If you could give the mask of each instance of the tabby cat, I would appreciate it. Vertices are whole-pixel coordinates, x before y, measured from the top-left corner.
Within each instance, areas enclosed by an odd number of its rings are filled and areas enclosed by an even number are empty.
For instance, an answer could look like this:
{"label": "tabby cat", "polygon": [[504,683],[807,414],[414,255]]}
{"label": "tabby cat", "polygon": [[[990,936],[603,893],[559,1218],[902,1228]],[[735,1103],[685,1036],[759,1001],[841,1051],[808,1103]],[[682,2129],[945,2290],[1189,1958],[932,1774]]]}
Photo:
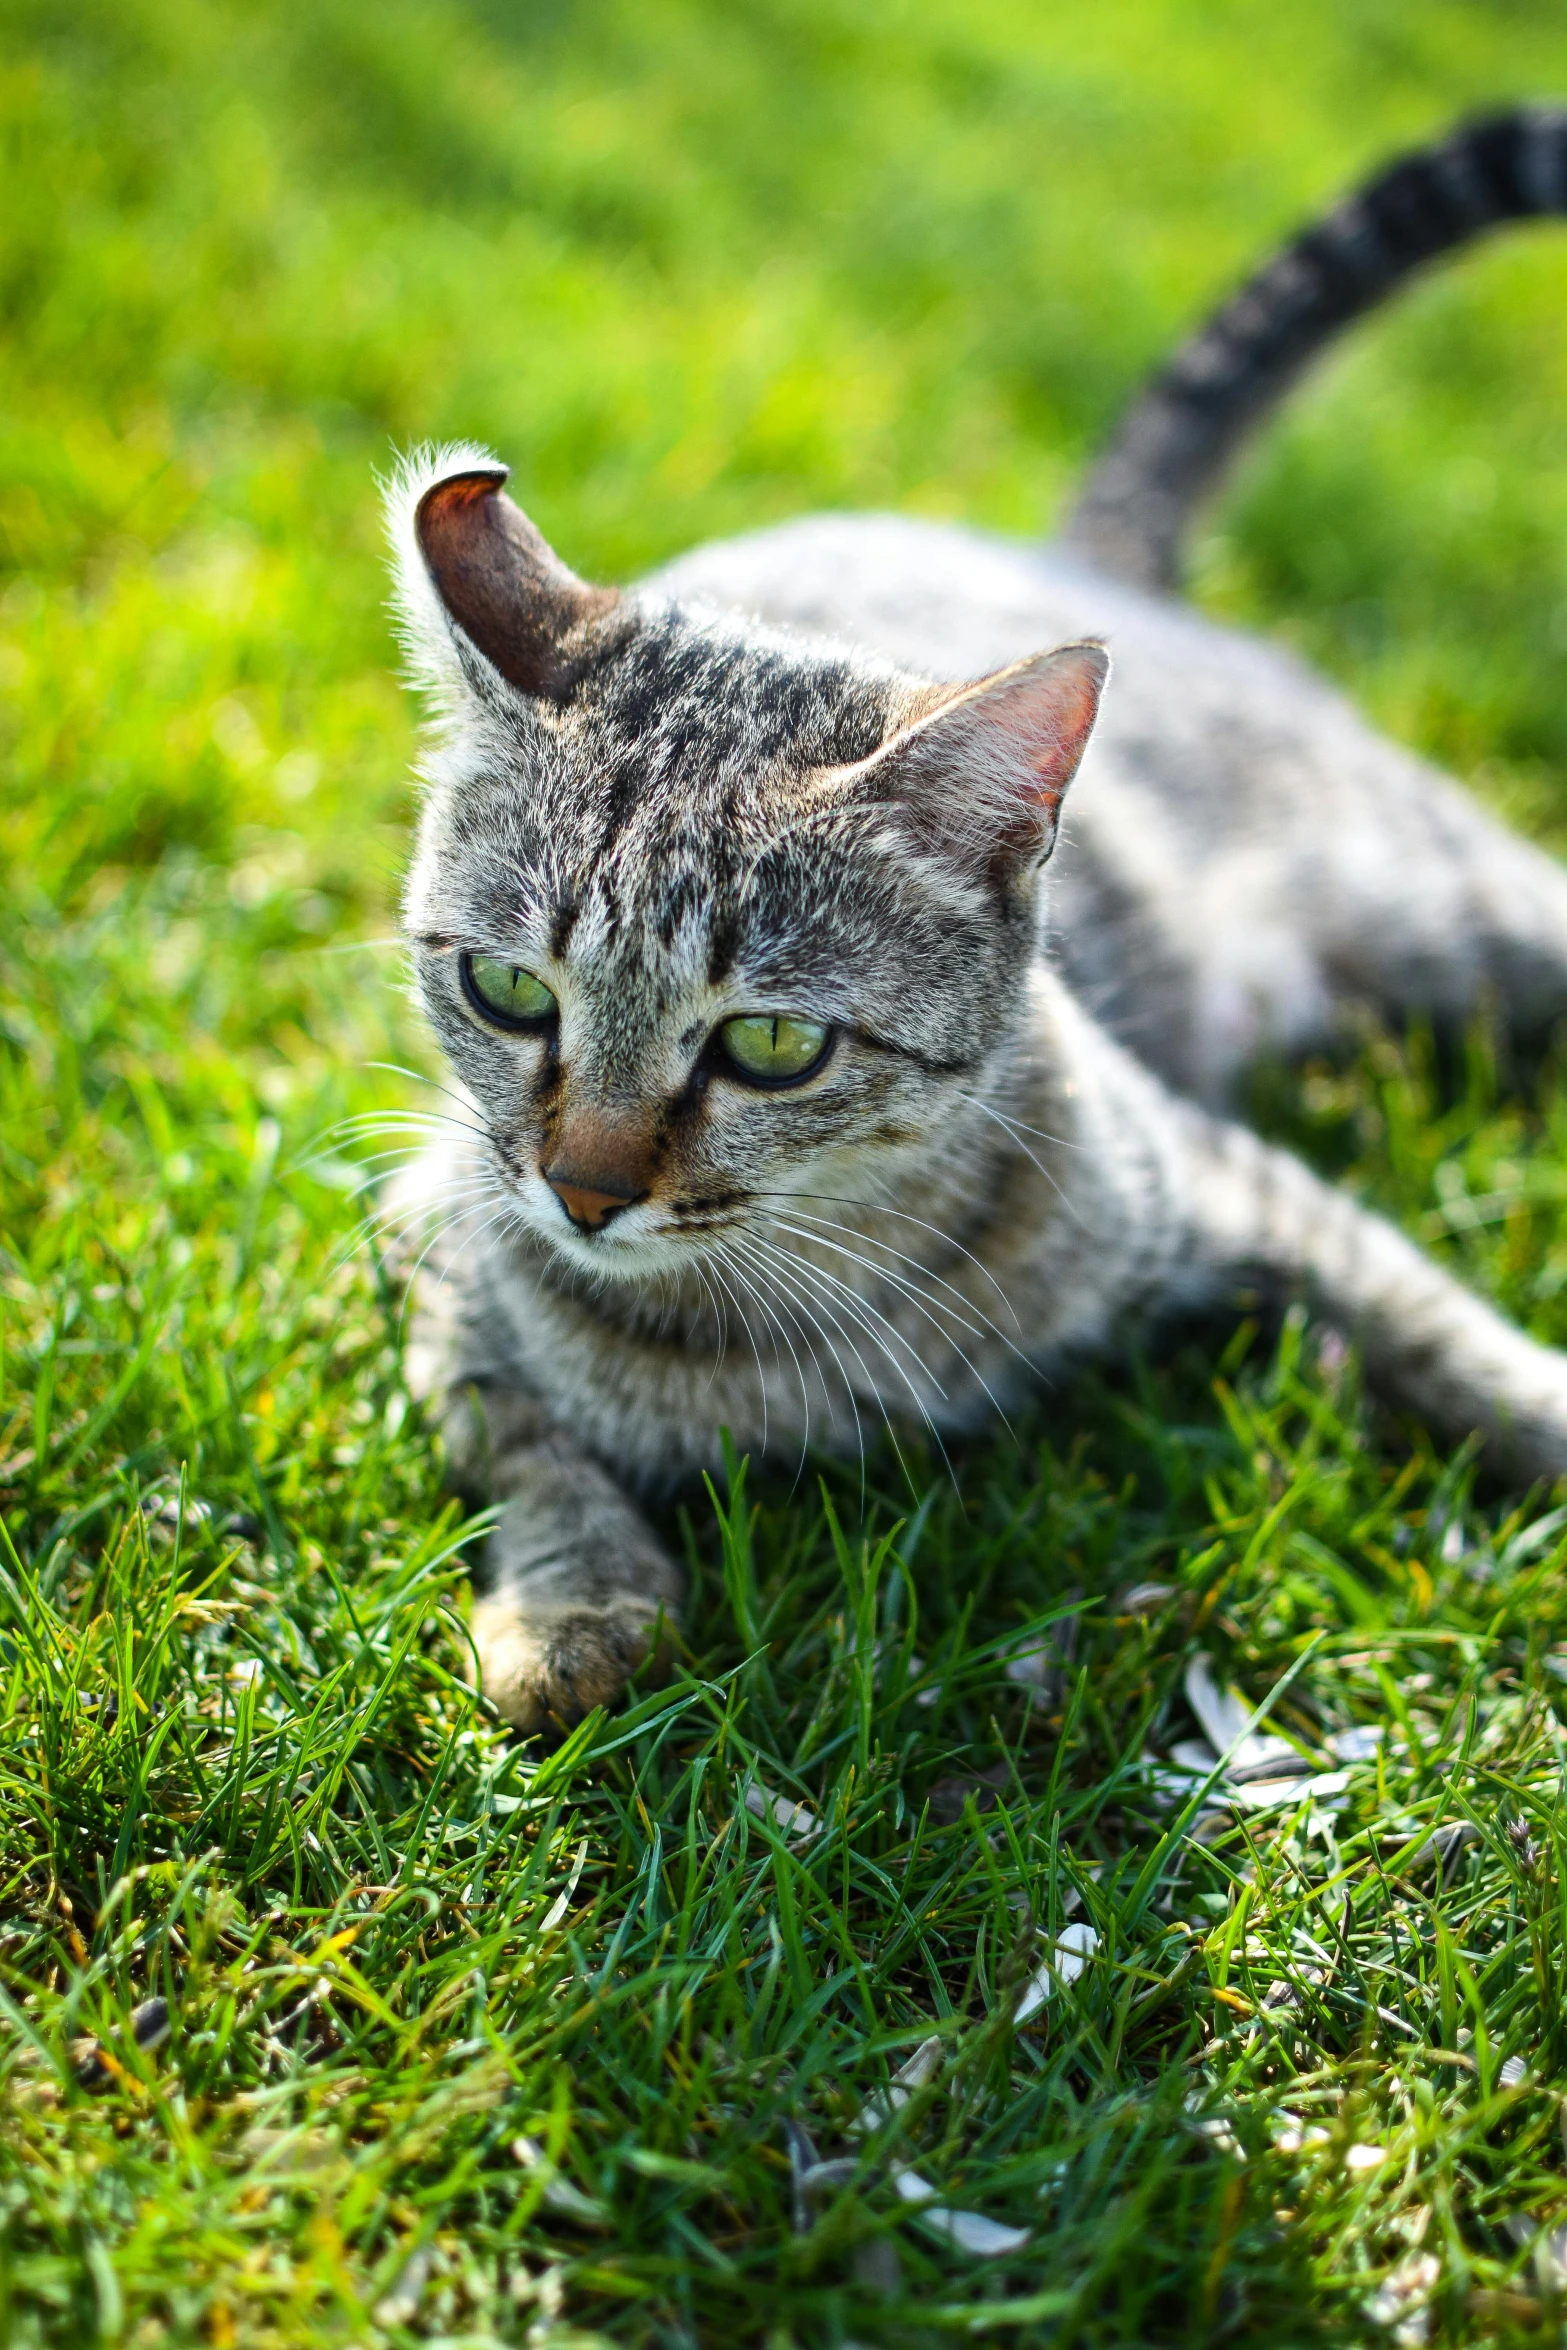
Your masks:
{"label": "tabby cat", "polygon": [[851,1450],[882,1417],[957,1433],[1149,1319],[1257,1290],[1298,1295],[1357,1342],[1376,1387],[1453,1438],[1478,1429],[1503,1472],[1525,1479],[1567,1472],[1567,1358],[1533,1343],[1381,1221],[1221,1112],[1254,1057],[1323,1041],[1351,999],[1459,1016],[1488,990],[1525,1026],[1567,1009],[1567,877],[1281,652],[1198,618],[1167,596],[1183,528],[1240,441],[1327,337],[1424,260],[1498,221],[1567,207],[1567,112],[1535,107],[1472,126],[1393,168],[1287,249],[1176,356],[1093,475],[1061,548],[1045,552],[911,519],[821,517],[694,553],[630,591],[585,585],[504,494],[505,468],[473,447],[421,453],[402,469],[390,505],[411,662],[436,708],[406,920],[424,1003],[461,1086],[461,1111],[403,1186],[400,1213],[430,1229],[410,1357],[417,1386],[443,1399],[454,1472],[501,1507],[473,1632],[485,1692],[523,1729],[613,1698],[680,1607],[681,1574],[632,1496],[666,1491],[716,1461],[723,1426],[743,1451],[795,1459],[808,1439]]}

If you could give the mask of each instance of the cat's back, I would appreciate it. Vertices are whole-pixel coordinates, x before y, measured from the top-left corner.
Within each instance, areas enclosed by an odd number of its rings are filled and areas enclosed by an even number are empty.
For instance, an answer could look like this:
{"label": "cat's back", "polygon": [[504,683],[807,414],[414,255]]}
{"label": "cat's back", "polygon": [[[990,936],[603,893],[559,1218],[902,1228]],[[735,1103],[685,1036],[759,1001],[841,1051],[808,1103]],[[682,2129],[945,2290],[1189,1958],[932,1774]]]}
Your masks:
{"label": "cat's back", "polygon": [[1105,637],[1115,658],[1114,682],[1073,798],[1081,833],[1107,776],[1117,791],[1137,791],[1161,821],[1200,812],[1202,841],[1178,820],[1169,845],[1194,862],[1220,838],[1245,833],[1295,810],[1304,770],[1322,768],[1328,789],[1344,776],[1344,759],[1405,768],[1416,764],[1369,729],[1340,694],[1282,649],[1160,596],[1111,580],[1065,553],[953,525],[902,516],[827,514],[692,550],[656,575],[655,586],[755,612],[769,621],[865,645],[929,676],[975,677],[1050,644],[1086,636]]}

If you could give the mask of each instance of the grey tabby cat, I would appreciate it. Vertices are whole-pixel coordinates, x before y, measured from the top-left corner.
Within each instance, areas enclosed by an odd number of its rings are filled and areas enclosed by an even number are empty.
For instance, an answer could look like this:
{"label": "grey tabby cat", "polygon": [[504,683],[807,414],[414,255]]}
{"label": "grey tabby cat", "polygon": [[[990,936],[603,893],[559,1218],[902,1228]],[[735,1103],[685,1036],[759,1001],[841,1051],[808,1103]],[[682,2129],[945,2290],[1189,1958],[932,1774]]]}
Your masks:
{"label": "grey tabby cat", "polygon": [[1240,440],[1328,336],[1422,261],[1493,223],[1567,205],[1567,113],[1534,108],[1474,126],[1393,169],[1292,245],[1176,357],[1093,475],[1063,547],[1047,552],[897,518],[816,518],[691,554],[631,592],[584,585],[502,492],[506,469],[473,448],[419,455],[391,498],[402,604],[415,671],[439,708],[406,913],[424,1003],[463,1089],[464,1111],[403,1187],[402,1209],[433,1224],[411,1351],[417,1384],[443,1398],[455,1474],[502,1507],[473,1630],[485,1691],[523,1729],[613,1698],[681,1604],[681,1575],[634,1500],[714,1464],[722,1425],[742,1450],[797,1459],[807,1438],[852,1451],[870,1420],[974,1429],[1035,1373],[1055,1375],[1142,1321],[1263,1285],[1353,1333],[1378,1388],[1452,1438],[1479,1429],[1504,1470],[1525,1479],[1567,1472],[1567,1358],[1534,1344],[1382,1222],[1220,1112],[1251,1059],[1328,1039],[1349,999],[1458,1016],[1492,989],[1523,1026],[1567,1009],[1567,877],[1281,652],[1183,611],[1165,595],[1183,528]]}

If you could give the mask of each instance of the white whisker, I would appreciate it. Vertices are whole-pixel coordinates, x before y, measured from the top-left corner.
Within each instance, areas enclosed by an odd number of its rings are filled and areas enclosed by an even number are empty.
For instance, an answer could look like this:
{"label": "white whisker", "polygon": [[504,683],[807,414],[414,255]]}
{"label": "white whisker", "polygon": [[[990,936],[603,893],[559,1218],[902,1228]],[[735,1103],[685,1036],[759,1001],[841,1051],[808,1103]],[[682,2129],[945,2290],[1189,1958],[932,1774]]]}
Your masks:
{"label": "white whisker", "polygon": [[711,1389],[722,1365],[727,1349],[727,1314],[719,1293],[709,1275],[708,1269],[699,1261],[693,1261],[692,1270],[713,1315],[715,1330],[715,1344],[713,1361],[706,1384]]}
{"label": "white whisker", "polygon": [[[884,1238],[859,1226],[811,1214],[809,1210],[791,1206],[790,1212],[809,1225],[819,1226],[823,1231],[841,1234],[879,1251],[906,1267],[923,1282],[932,1282],[958,1300],[965,1311],[978,1315],[985,1329],[1007,1344],[1006,1336],[969,1295],[908,1252],[901,1250]],[[789,1200],[824,1195],[806,1194],[792,1195],[786,1192],[754,1195],[760,1198]],[[889,1212],[877,1204],[866,1204],[864,1213],[871,1218]],[[997,1289],[1016,1327],[1021,1328],[1005,1294]],[[971,1259],[993,1286],[997,1286],[988,1268]],[[891,1279],[888,1268],[874,1268]]]}
{"label": "white whisker", "polygon": [[457,1104],[460,1109],[472,1115],[476,1106],[468,1096],[457,1092],[427,1074],[402,1065],[373,1059],[361,1065],[365,1068],[398,1075],[438,1093]]}
{"label": "white whisker", "polygon": [[1002,1304],[1011,1313],[1011,1305],[994,1273],[972,1251],[941,1227],[880,1200],[869,1200],[802,1190],[754,1194],[758,1198],[781,1198],[791,1202],[814,1199],[830,1205],[848,1206],[866,1214],[890,1217],[913,1224],[951,1248],[975,1268],[995,1291]]}
{"label": "white whisker", "polygon": [[[815,1341],[819,1340],[827,1352],[854,1419],[863,1488],[865,1473],[864,1435],[853,1383],[846,1371],[833,1340],[812,1307],[808,1295],[802,1300],[775,1271],[758,1262],[749,1267],[754,1285],[764,1283],[782,1300],[783,1308],[799,1332],[817,1372],[821,1376],[821,1360]],[[796,1483],[803,1468],[809,1444],[809,1409],[807,1405],[800,1462],[796,1472]],[[781,1323],[768,1306],[765,1295],[758,1295],[764,1310],[794,1352]],[[824,1379],[824,1389],[830,1405],[831,1391]]]}
{"label": "white whisker", "polygon": [[[992,1335],[1026,1362],[1012,1342],[958,1290],[918,1265],[916,1260],[894,1251],[918,1275],[934,1281],[960,1302],[953,1307],[931,1296],[922,1279],[913,1279],[826,1235],[844,1231],[874,1247],[886,1245],[826,1218],[806,1217],[799,1226],[775,1214],[772,1219],[774,1227],[812,1246],[828,1249],[856,1264],[905,1296],[946,1343],[953,1344],[950,1331],[934,1317],[941,1314],[976,1338]],[[815,1232],[804,1227],[819,1226]]]}
{"label": "white whisker", "polygon": [[[355,1183],[343,1187],[348,1197],[356,1197],[374,1189],[385,1180],[383,1170],[391,1163],[418,1159],[426,1154],[423,1144],[410,1144],[382,1150],[350,1162],[355,1167],[365,1170]],[[299,1162],[299,1171],[312,1172],[317,1166],[333,1164],[332,1160],[324,1157]]]}
{"label": "white whisker", "polygon": [[[716,1262],[714,1266],[715,1275],[723,1284],[735,1305],[738,1318],[751,1348],[756,1365],[762,1420],[761,1448],[765,1455],[767,1447],[769,1416],[769,1401],[766,1375],[756,1338],[742,1301],[735,1297],[723,1273]],[[715,1251],[715,1257],[723,1260],[723,1251]]]}
{"label": "white whisker", "polygon": [[[802,1449],[809,1446],[812,1408],[809,1386],[797,1351],[787,1329],[769,1303],[766,1295],[754,1286],[761,1269],[752,1266],[753,1294],[774,1334],[775,1359],[777,1354],[777,1343],[780,1338],[790,1354],[801,1395],[803,1428]],[[786,1306],[819,1376],[820,1367],[805,1329],[786,1301]],[[737,1279],[748,1269],[743,1265],[735,1263],[728,1250],[720,1251]]]}
{"label": "white whisker", "polygon": [[1069,1215],[1081,1223],[1080,1214],[1055,1175],[1022,1140],[1010,1121],[992,1105],[978,1095],[959,1095],[962,1099],[994,1121],[1051,1186]]}
{"label": "white whisker", "polygon": [[[825,1269],[753,1236],[753,1244],[779,1280],[788,1277],[803,1285],[817,1312],[825,1316],[842,1338],[859,1367],[867,1394],[876,1404],[891,1434],[893,1429],[885,1398],[859,1347],[839,1317],[841,1313],[873,1345],[906,1386],[915,1405],[939,1447],[941,1440],[936,1424],[913,1379],[877,1329],[865,1301]],[[908,1349],[918,1370],[925,1367],[889,1321],[885,1328]],[[859,1417],[852,1382],[848,1382],[850,1396]]]}
{"label": "white whisker", "polygon": [[941,1399],[946,1401],[943,1383],[923,1360],[912,1341],[866,1296],[828,1268],[818,1265],[810,1258],[758,1238],[757,1245],[766,1251],[770,1260],[782,1259],[798,1275],[826,1288],[842,1300],[865,1335],[874,1341],[907,1382],[909,1375],[889,1346],[888,1339],[907,1356],[917,1372],[927,1380]]}
{"label": "white whisker", "polygon": [[374,1211],[361,1218],[342,1243],[335,1259],[336,1266],[346,1263],[356,1250],[372,1237],[379,1239],[394,1236],[401,1227],[433,1212],[450,1206],[472,1194],[487,1195],[487,1186],[475,1180],[414,1201]]}
{"label": "white whisker", "polygon": [[[826,1270],[753,1235],[753,1244],[766,1255],[775,1279],[782,1282],[781,1266],[803,1284],[812,1320],[824,1315],[843,1340],[860,1369],[868,1398],[874,1401],[899,1462],[909,1474],[898,1439],[898,1431],[879,1381],[871,1372],[854,1338],[845,1330],[834,1305],[836,1301],[907,1386],[913,1402],[951,1474],[951,1466],[938,1425],[910,1377],[879,1332],[857,1309],[867,1302]],[[855,1418],[860,1450],[862,1497],[866,1474],[863,1434],[853,1382],[849,1378],[833,1346],[833,1360],[844,1383]],[[915,1354],[916,1367],[925,1370]],[[895,1337],[902,1337],[889,1323]]]}
{"label": "white whisker", "polygon": [[[848,1248],[774,1218],[775,1227],[815,1246],[832,1248],[901,1293],[953,1353],[983,1393],[1003,1424],[1011,1427],[1001,1402],[969,1353],[935,1316],[942,1312],[977,1338],[985,1336],[985,1330],[936,1300],[928,1302],[911,1282]],[[944,1392],[929,1365],[924,1363],[913,1343],[898,1332],[898,1336],[943,1397]],[[1026,1356],[990,1324],[986,1326],[1026,1367],[1030,1368]],[[871,1301],[847,1282],[842,1285],[872,1312],[877,1311]]]}
{"label": "white whisker", "polygon": [[[451,1233],[456,1231],[472,1217],[478,1215],[493,1195],[485,1194],[457,1216],[446,1219],[432,1233],[406,1277],[403,1301],[399,1316],[399,1334],[414,1296],[417,1277],[432,1250]],[[444,1282],[446,1267],[439,1278]]]}
{"label": "white whisker", "polygon": [[522,1221],[517,1203],[510,1196],[503,1193],[494,1214],[475,1233],[471,1233],[455,1253],[442,1267],[437,1280],[437,1287],[443,1286],[448,1276],[460,1259],[475,1242],[500,1225],[508,1225],[515,1230]]}

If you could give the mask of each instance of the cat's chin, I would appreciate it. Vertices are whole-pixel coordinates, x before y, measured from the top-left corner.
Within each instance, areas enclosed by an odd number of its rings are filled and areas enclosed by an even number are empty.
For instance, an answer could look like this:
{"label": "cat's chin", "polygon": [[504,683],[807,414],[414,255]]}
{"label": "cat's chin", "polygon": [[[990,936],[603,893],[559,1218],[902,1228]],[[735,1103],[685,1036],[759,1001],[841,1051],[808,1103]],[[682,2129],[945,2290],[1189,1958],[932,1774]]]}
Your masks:
{"label": "cat's chin", "polygon": [[689,1275],[706,1253],[700,1242],[686,1235],[653,1233],[618,1236],[609,1232],[585,1236],[566,1229],[541,1232],[534,1230],[553,1258],[571,1271],[600,1281],[630,1287]]}

